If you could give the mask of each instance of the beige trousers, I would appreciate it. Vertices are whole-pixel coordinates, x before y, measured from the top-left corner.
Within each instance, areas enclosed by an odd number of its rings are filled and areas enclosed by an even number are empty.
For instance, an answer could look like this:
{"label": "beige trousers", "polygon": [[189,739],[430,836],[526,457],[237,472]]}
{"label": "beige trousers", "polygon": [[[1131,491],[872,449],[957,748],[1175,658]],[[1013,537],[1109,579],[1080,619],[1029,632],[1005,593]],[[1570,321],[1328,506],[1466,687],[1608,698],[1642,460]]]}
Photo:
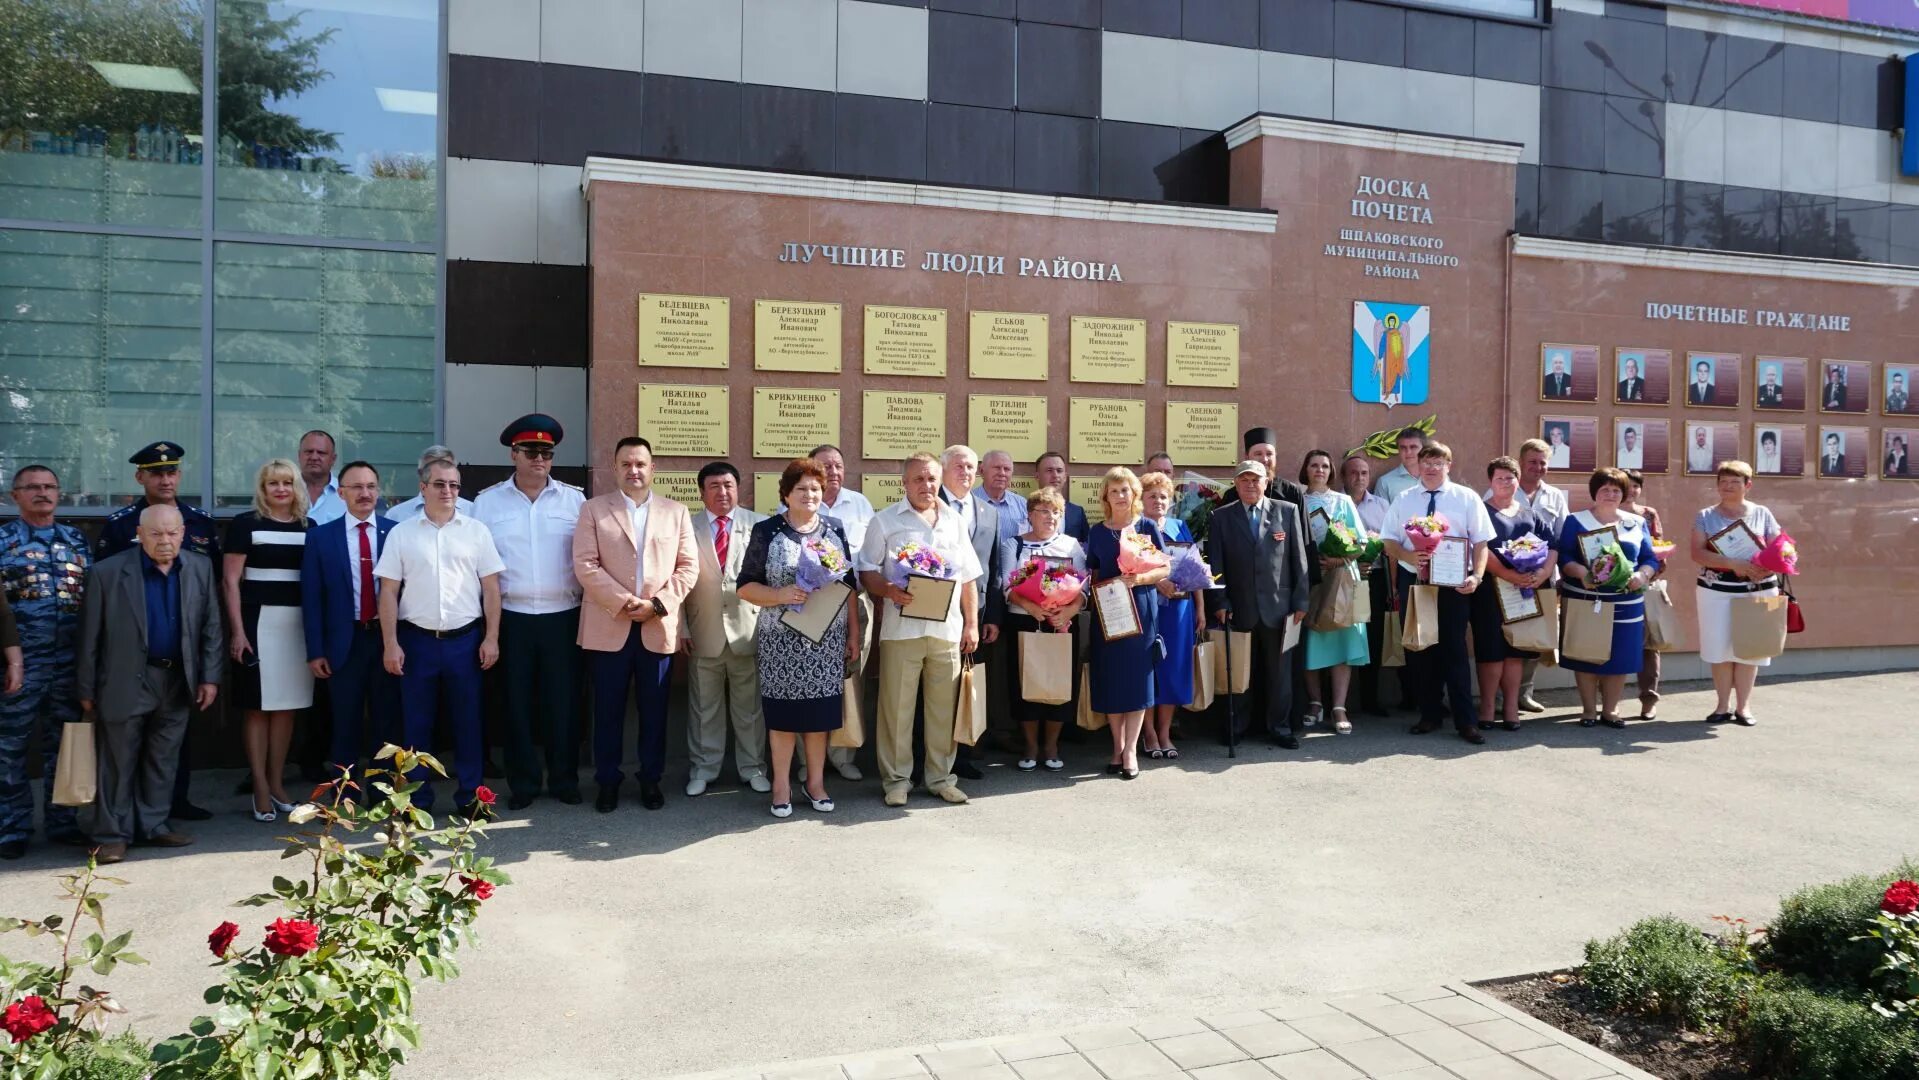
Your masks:
{"label": "beige trousers", "polygon": [[877,755],[883,788],[888,794],[910,788],[915,705],[923,698],[925,758],[922,778],[928,792],[955,785],[953,723],[957,706],[957,686],[961,668],[958,643],[931,638],[885,641],[879,645]]}
{"label": "beige trousers", "polygon": [[729,715],[735,741],[735,764],[738,777],[744,782],[767,773],[767,736],[762,711],[757,656],[727,652],[716,658],[692,658],[689,668],[689,712],[687,732],[691,777],[712,782],[719,776],[724,756]]}
{"label": "beige trousers", "polygon": [[[865,690],[865,679],[877,631],[875,623],[875,609],[870,596],[863,592],[857,596],[860,607],[860,621],[861,649],[858,670],[862,692],[862,702],[866,701]],[[852,762],[858,752],[857,748],[843,747],[828,747],[828,761],[836,766]],[[804,763],[804,753],[802,748],[798,758]]]}

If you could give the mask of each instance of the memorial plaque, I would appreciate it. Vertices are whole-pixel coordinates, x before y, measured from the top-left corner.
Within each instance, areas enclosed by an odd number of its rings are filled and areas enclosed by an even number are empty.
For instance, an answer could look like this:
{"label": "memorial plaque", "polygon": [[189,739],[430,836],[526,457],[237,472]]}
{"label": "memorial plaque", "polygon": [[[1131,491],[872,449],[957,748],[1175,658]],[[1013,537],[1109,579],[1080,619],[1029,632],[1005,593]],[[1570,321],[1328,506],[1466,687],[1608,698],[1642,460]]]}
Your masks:
{"label": "memorial plaque", "polygon": [[1070,379],[1075,382],[1115,383],[1143,385],[1146,377],[1146,323],[1144,319],[1091,316],[1073,316],[1070,325]]}
{"label": "memorial plaque", "polygon": [[837,373],[841,370],[841,307],[840,303],[773,300],[755,300],[755,368],[761,370]]}
{"label": "memorial plaque", "polygon": [[896,473],[868,472],[863,475],[860,490],[867,498],[876,510],[882,510],[904,499],[903,475]]}
{"label": "memorial plaque", "polygon": [[1081,505],[1086,511],[1090,524],[1097,524],[1103,520],[1105,512],[1100,502],[1100,495],[1104,477],[1104,473],[1095,475],[1074,475],[1069,477],[1068,486],[1068,501]]}
{"label": "memorial plaque", "polygon": [[968,398],[969,414],[967,443],[982,454],[991,450],[1005,450],[1017,463],[1030,464],[1046,451],[1048,427],[1047,398],[1043,396],[1024,397],[983,394],[972,394]]}
{"label": "memorial plaque", "polygon": [[947,313],[944,309],[870,305],[864,307],[863,373],[945,378],[947,372]]}
{"label": "memorial plaque", "polygon": [[654,454],[663,456],[692,455],[728,456],[729,450],[729,391],[727,387],[689,384],[639,384],[637,431],[647,438]]}
{"label": "memorial plaque", "polygon": [[639,294],[638,299],[638,365],[648,367],[727,368],[729,364],[730,330],[730,298],[719,297],[657,294]]}
{"label": "memorial plaque", "polygon": [[1165,448],[1175,462],[1192,466],[1236,465],[1240,447],[1237,402],[1193,402],[1167,401],[1166,406]]}
{"label": "memorial plaque", "polygon": [[752,455],[757,458],[793,458],[807,456],[815,446],[840,443],[839,391],[782,387],[756,387],[754,391],[753,414]]}
{"label": "memorial plaque", "polygon": [[780,513],[783,509],[779,494],[779,485],[782,472],[755,472],[753,476],[754,492],[752,508],[759,513],[770,515]]}
{"label": "memorial plaque", "polygon": [[697,478],[697,471],[679,471],[657,470],[652,475],[651,489],[663,495],[691,507],[699,507],[700,499]]}
{"label": "memorial plaque", "polygon": [[937,454],[947,445],[945,438],[945,421],[946,395],[942,393],[914,393],[895,391],[864,391],[862,406],[862,457],[902,459],[916,452],[924,451]]}
{"label": "memorial plaque", "polygon": [[1044,381],[1049,377],[1049,316],[1045,314],[985,311],[974,311],[969,314],[969,374],[974,378]]}
{"label": "memorial plaque", "polygon": [[1069,461],[1073,463],[1091,463],[1135,465],[1144,459],[1145,400],[1077,396],[1070,399],[1069,418]]}
{"label": "memorial plaque", "polygon": [[1200,386],[1235,388],[1239,386],[1239,349],[1240,327],[1236,324],[1228,324],[1169,321],[1166,325],[1166,383],[1170,386]]}

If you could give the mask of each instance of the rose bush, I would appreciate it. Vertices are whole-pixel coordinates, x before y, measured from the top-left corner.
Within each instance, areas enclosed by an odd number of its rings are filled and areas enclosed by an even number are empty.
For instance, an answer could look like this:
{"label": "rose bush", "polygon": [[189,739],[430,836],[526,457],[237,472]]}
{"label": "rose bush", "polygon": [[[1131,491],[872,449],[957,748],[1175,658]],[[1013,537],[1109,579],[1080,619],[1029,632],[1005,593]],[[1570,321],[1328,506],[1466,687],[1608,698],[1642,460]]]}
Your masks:
{"label": "rose bush", "polygon": [[[30,937],[49,937],[59,945],[58,959],[52,964],[15,960],[0,955],[0,1028],[8,1037],[0,1042],[0,1080],[38,1080],[65,1075],[76,1058],[132,1064],[141,1060],[123,1040],[103,1041],[99,1035],[109,1015],[124,1011],[106,989],[74,982],[88,970],[98,976],[109,976],[120,963],[145,964],[145,960],[129,950],[130,932],[107,938],[101,884],[125,885],[125,881],[100,875],[91,859],[84,870],[60,876],[63,900],[72,902],[70,916],[51,915],[38,919],[0,918],[0,933],[18,930]],[[90,920],[95,930],[82,938],[82,929]]]}
{"label": "rose bush", "polygon": [[1885,949],[1885,956],[1873,974],[1883,980],[1880,997],[1872,1006],[1883,1015],[1907,1018],[1919,1026],[1919,884],[1909,879],[1900,879],[1892,883],[1884,892],[1874,924],[1861,939],[1877,939]]}

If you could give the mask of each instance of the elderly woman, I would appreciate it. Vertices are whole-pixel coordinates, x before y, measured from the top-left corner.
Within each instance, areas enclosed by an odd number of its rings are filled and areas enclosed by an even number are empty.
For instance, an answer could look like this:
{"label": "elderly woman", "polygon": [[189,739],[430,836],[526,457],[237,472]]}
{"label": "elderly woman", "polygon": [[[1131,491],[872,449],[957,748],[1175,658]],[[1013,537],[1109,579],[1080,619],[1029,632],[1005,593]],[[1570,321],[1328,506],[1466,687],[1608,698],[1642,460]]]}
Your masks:
{"label": "elderly woman", "polygon": [[[1194,689],[1193,651],[1203,628],[1203,609],[1192,594],[1178,592],[1167,579],[1154,586],[1161,596],[1159,624],[1166,650],[1155,666],[1154,677],[1155,708],[1143,728],[1143,741],[1148,759],[1176,759],[1180,756],[1172,741],[1172,725],[1176,709],[1192,704]],[[1166,545],[1190,545],[1195,541],[1185,523],[1170,514],[1177,495],[1171,475],[1156,470],[1141,477],[1143,518],[1158,529]],[[1155,458],[1168,460],[1162,453]]]}
{"label": "elderly woman", "polygon": [[1154,707],[1155,665],[1165,651],[1159,628],[1160,598],[1155,586],[1169,574],[1164,566],[1138,573],[1124,572],[1119,563],[1122,547],[1133,536],[1141,537],[1154,547],[1164,549],[1164,541],[1157,527],[1141,517],[1141,486],[1136,474],[1124,467],[1114,467],[1102,479],[1100,499],[1105,520],[1090,529],[1087,545],[1087,565],[1094,587],[1119,577],[1128,587],[1137,612],[1141,632],[1110,641],[1096,629],[1089,653],[1091,710],[1107,716],[1112,739],[1112,757],[1106,772],[1130,780],[1138,777],[1138,743],[1146,711]]}
{"label": "elderly woman", "polygon": [[[780,476],[779,491],[785,510],[754,524],[736,583],[740,600],[759,606],[756,643],[764,716],[772,751],[771,814],[778,819],[792,816],[791,787],[796,738],[804,740],[807,798],[814,811],[828,813],[836,808],[824,785],[828,735],[842,724],[842,690],[848,673],[856,669],[859,653],[858,605],[851,602],[857,586],[852,549],[840,521],[821,513],[827,474],[817,462],[804,457],[790,462]],[[787,605],[803,605],[810,594],[795,581],[803,551],[813,545],[837,555],[843,563],[843,583],[853,592],[816,643],[781,619]]]}
{"label": "elderly woman", "polygon": [[[1000,541],[1000,562],[1008,578],[1032,560],[1067,565],[1084,574],[1086,567],[1085,553],[1077,540],[1061,531],[1066,501],[1056,487],[1042,487],[1025,498],[1029,529]],[[1013,695],[1012,710],[1021,727],[1025,742],[1025,755],[1016,763],[1020,771],[1033,771],[1043,762],[1046,771],[1057,772],[1065,768],[1058,751],[1062,728],[1077,712],[1076,696],[1060,705],[1029,701],[1016,691]],[[1058,610],[1046,612],[1019,597],[1008,595],[1001,638],[1016,643],[1021,632],[1065,633],[1073,638],[1072,656],[1078,657],[1076,617],[1086,603],[1083,593]],[[1044,737],[1044,755],[1041,759],[1041,733]]]}
{"label": "elderly woman", "polygon": [[1743,659],[1732,653],[1731,601],[1735,596],[1776,596],[1779,585],[1777,576],[1748,561],[1726,558],[1713,548],[1711,540],[1736,523],[1743,523],[1762,546],[1782,530],[1769,509],[1746,499],[1754,478],[1751,466],[1742,461],[1724,461],[1717,466],[1715,483],[1719,501],[1697,512],[1690,542],[1692,558],[1700,567],[1696,595],[1700,659],[1711,666],[1717,705],[1707,721],[1717,723],[1730,721],[1749,727],[1757,723],[1748,705],[1759,668],[1770,664],[1768,659]]}
{"label": "elderly woman", "polygon": [[294,464],[286,459],[272,459],[258,469],[252,509],[236,517],[227,530],[223,559],[225,611],[230,628],[229,651],[233,662],[233,705],[244,711],[243,740],[250,770],[254,820],[268,823],[295,808],[282,780],[297,711],[313,705],[313,675],[307,664],[300,578],[306,532],[306,489]]}
{"label": "elderly woman", "polygon": [[[1318,448],[1307,452],[1299,471],[1299,482],[1306,488],[1305,507],[1311,543],[1308,558],[1316,583],[1337,574],[1352,579],[1356,591],[1367,588],[1352,557],[1323,556],[1317,549],[1333,521],[1346,526],[1363,542],[1369,535],[1353,499],[1333,487],[1334,463],[1330,452]],[[1370,659],[1366,626],[1362,623],[1331,631],[1305,630],[1305,682],[1308,698],[1304,722],[1307,727],[1316,726],[1322,717],[1322,672],[1330,669],[1331,713],[1336,734],[1347,735],[1354,731],[1345,705],[1353,666],[1363,667]]]}
{"label": "elderly woman", "polygon": [[[1519,688],[1525,662],[1538,657],[1536,652],[1516,649],[1505,640],[1503,611],[1499,599],[1499,587],[1477,589],[1471,598],[1471,626],[1479,689],[1479,724],[1482,730],[1493,726],[1495,701],[1503,697],[1503,719],[1498,725],[1506,731],[1518,731]],[[1520,588],[1543,589],[1551,579],[1558,553],[1551,554],[1542,568],[1529,573],[1518,572],[1500,550],[1510,541],[1530,535],[1551,546],[1556,539],[1529,505],[1517,498],[1521,466],[1512,457],[1500,456],[1488,463],[1487,472],[1492,497],[1484,500],[1493,528],[1486,571],[1494,578]]]}
{"label": "elderly woman", "polygon": [[[1562,528],[1557,548],[1562,578],[1560,590],[1565,604],[1601,604],[1610,614],[1613,632],[1608,659],[1599,663],[1562,656],[1561,665],[1574,672],[1582,704],[1581,725],[1589,727],[1600,721],[1613,728],[1624,728],[1627,722],[1616,714],[1626,675],[1638,672],[1644,650],[1644,589],[1659,569],[1644,518],[1620,509],[1630,494],[1630,479],[1618,468],[1606,467],[1594,471],[1588,483],[1593,506],[1569,516]],[[1599,543],[1597,536],[1582,543],[1582,535],[1608,530],[1633,571],[1621,588],[1593,582],[1586,547]]]}
{"label": "elderly woman", "polygon": [[[1655,719],[1662,675],[1662,654],[1648,644],[1642,659],[1642,665],[1636,681],[1642,721]],[[1635,468],[1626,470],[1631,489],[1630,497],[1621,504],[1621,510],[1643,517],[1652,540],[1665,540],[1666,536],[1659,510],[1641,503],[1644,481],[1643,473]],[[1661,561],[1654,570],[1653,579],[1657,579],[1667,568]]]}

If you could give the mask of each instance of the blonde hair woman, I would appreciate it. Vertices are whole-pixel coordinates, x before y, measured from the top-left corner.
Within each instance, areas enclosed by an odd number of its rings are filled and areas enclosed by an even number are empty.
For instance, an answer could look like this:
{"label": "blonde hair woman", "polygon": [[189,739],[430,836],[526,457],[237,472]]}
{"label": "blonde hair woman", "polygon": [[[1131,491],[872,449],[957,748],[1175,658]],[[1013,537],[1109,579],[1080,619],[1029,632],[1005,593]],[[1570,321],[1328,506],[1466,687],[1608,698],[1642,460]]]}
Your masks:
{"label": "blonde hair woman", "polygon": [[292,461],[276,458],[264,463],[257,473],[252,510],[237,516],[229,527],[224,548],[224,600],[232,634],[228,648],[234,661],[233,704],[244,711],[244,742],[251,771],[255,821],[269,822],[294,808],[283,786],[283,771],[292,735],[295,712],[312,705],[313,677],[308,665],[302,620],[300,574],[307,528],[305,487]]}
{"label": "blonde hair woman", "polygon": [[1090,650],[1089,694],[1091,711],[1107,715],[1114,750],[1106,771],[1129,780],[1138,776],[1138,743],[1146,712],[1155,707],[1155,666],[1164,651],[1158,625],[1160,598],[1154,587],[1169,574],[1165,566],[1138,573],[1123,572],[1119,563],[1122,547],[1137,535],[1161,550],[1166,544],[1157,526],[1141,516],[1141,483],[1130,469],[1115,466],[1102,479],[1100,499],[1105,520],[1091,528],[1085,557],[1094,587],[1118,577],[1126,582],[1137,611],[1141,633],[1109,641],[1095,628]]}
{"label": "blonde hair woman", "polygon": [[[1194,688],[1193,651],[1203,626],[1203,606],[1194,594],[1177,592],[1168,580],[1161,580],[1156,587],[1161,599],[1160,628],[1164,644],[1163,655],[1155,665],[1155,708],[1144,727],[1144,740],[1147,756],[1152,759],[1178,759],[1179,752],[1172,742],[1172,721],[1177,708],[1192,704]],[[1191,545],[1195,540],[1184,522],[1170,513],[1177,496],[1173,479],[1167,472],[1153,471],[1141,476],[1143,516],[1159,531],[1166,545]]]}

